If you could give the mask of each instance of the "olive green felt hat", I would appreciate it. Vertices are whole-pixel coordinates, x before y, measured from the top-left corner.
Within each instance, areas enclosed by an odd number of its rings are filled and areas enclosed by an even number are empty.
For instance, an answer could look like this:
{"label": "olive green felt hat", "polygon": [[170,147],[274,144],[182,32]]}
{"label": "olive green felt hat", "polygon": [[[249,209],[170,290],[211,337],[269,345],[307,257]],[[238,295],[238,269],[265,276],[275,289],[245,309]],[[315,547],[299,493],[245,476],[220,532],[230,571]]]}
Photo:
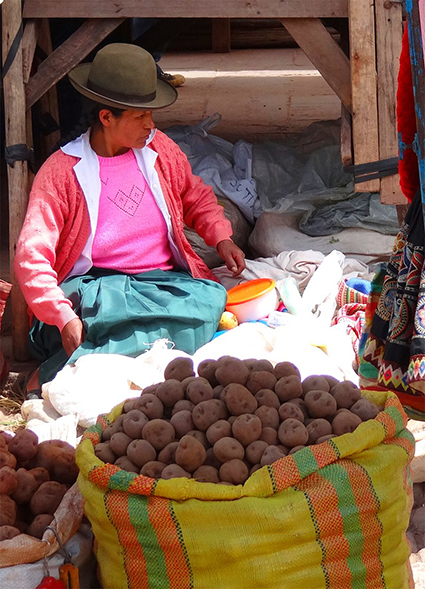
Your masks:
{"label": "olive green felt hat", "polygon": [[98,51],[92,62],[80,64],[72,69],[68,74],[71,83],[77,91],[86,97],[96,102],[109,106],[126,109],[130,108],[147,110],[164,108],[174,103],[177,98],[177,92],[172,85],[157,78],[156,65],[152,55],[137,45],[122,43],[114,43],[106,46]]}

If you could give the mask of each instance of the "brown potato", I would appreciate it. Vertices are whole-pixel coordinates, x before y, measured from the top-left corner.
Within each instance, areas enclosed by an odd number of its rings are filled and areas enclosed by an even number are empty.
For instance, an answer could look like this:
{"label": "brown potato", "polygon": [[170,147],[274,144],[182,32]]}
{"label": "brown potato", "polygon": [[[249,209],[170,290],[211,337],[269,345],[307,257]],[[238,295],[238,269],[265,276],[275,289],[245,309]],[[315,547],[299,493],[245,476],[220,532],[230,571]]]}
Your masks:
{"label": "brown potato", "polygon": [[289,450],[288,455],[292,455],[293,454],[299,450],[308,447],[304,445],[299,445],[294,447]]}
{"label": "brown potato", "polygon": [[244,360],[245,365],[247,366],[250,371],[266,371],[274,373],[274,369],[273,365],[269,360],[265,359],[257,359],[253,358]]}
{"label": "brown potato", "polygon": [[243,484],[247,480],[249,473],[248,467],[242,460],[236,459],[232,459],[221,465],[219,472],[219,476],[221,481],[229,483],[233,485]]}
{"label": "brown potato", "polygon": [[206,456],[206,451],[202,443],[192,436],[187,435],[182,437],[176,450],[175,458],[177,466],[178,465],[188,472],[193,472],[204,463]]}
{"label": "brown potato", "polygon": [[374,419],[378,414],[380,412],[379,408],[367,399],[363,397],[354,403],[351,407],[350,411],[356,415],[361,418],[362,421],[366,421],[370,419]]}
{"label": "brown potato", "polygon": [[21,531],[17,528],[13,526],[9,525],[5,525],[0,527],[0,542],[4,540],[8,540],[13,538],[21,534]]}
{"label": "brown potato", "polygon": [[200,431],[205,432],[214,422],[219,421],[220,409],[216,402],[216,399],[211,399],[209,400],[203,401],[196,405],[192,413],[193,421],[195,425]]}
{"label": "brown potato", "polygon": [[143,392],[139,399],[137,401],[134,408],[144,413],[150,420],[162,418],[164,411],[164,406],[162,402],[155,394]]}
{"label": "brown potato", "polygon": [[111,449],[117,457],[125,456],[127,452],[128,447],[133,438],[129,436],[123,432],[119,432],[112,435],[110,442],[110,447]]}
{"label": "brown potato", "polygon": [[5,432],[0,431],[0,448],[7,449],[8,449],[8,442],[6,438],[3,434]]}
{"label": "brown potato", "polygon": [[17,464],[17,460],[15,456],[6,449],[2,448],[0,448],[0,468],[7,466],[13,469],[15,468]]}
{"label": "brown potato", "polygon": [[273,428],[267,427],[263,427],[259,440],[265,441],[268,445],[276,445],[278,442],[278,437],[277,430]]}
{"label": "brown potato", "polygon": [[299,398],[290,399],[288,402],[296,404],[301,410],[304,416],[304,421],[305,423],[305,419],[309,417],[308,409],[307,408],[305,402],[302,398],[298,397]]}
{"label": "brown potato", "polygon": [[206,378],[198,377],[191,381],[188,385],[185,392],[186,396],[190,401],[196,405],[203,401],[211,400],[214,396],[213,389],[211,385]]}
{"label": "brown potato", "polygon": [[264,370],[250,372],[247,380],[245,384],[246,388],[254,395],[258,392],[263,389],[269,389],[273,390],[277,380],[273,372],[268,371]]}
{"label": "brown potato", "polygon": [[196,376],[190,376],[186,378],[185,378],[182,382],[183,389],[185,393],[189,384],[193,381],[195,381],[200,377]]}
{"label": "brown potato", "polygon": [[284,421],[280,426],[278,432],[278,437],[281,443],[285,446],[289,448],[299,445],[304,445],[308,442],[309,435],[307,430],[303,423],[295,419],[289,418]]}
{"label": "brown potato", "polygon": [[206,434],[204,431],[202,431],[194,429],[194,430],[189,431],[186,435],[190,435],[194,437],[199,441],[201,442],[203,446],[204,446],[206,450],[210,445],[207,439]]}
{"label": "brown potato", "polygon": [[178,465],[176,464],[171,464],[166,466],[163,470],[161,474],[161,478],[165,479],[178,478],[191,478],[191,474]]}
{"label": "brown potato", "polygon": [[174,407],[175,403],[180,400],[184,399],[184,391],[182,383],[179,380],[170,378],[159,384],[156,390],[156,395],[162,402],[165,407]]}
{"label": "brown potato", "polygon": [[179,357],[172,360],[166,367],[164,371],[164,377],[166,380],[171,379],[175,379],[181,382],[186,378],[195,375],[193,368],[193,360],[188,357]]}
{"label": "brown potato", "polygon": [[249,476],[250,476],[255,472],[261,468],[262,468],[261,464],[257,464],[253,466],[252,467],[249,472]]}
{"label": "brown potato", "polygon": [[223,463],[230,460],[235,459],[243,460],[245,453],[244,448],[241,443],[237,440],[231,437],[225,437],[220,439],[214,444],[213,449],[215,456]]}
{"label": "brown potato", "polygon": [[206,451],[206,458],[204,462],[205,467],[206,466],[212,466],[218,470],[219,470],[220,467],[222,463],[215,455],[212,447],[209,447]]}
{"label": "brown potato", "polygon": [[15,470],[7,466],[3,466],[5,467],[0,468],[0,495],[12,495],[13,492],[16,491],[18,484],[18,480],[17,475]]}
{"label": "brown potato", "polygon": [[263,453],[260,460],[260,465],[263,466],[272,464],[287,455],[285,453],[281,448],[271,445],[266,448]]}
{"label": "brown potato", "polygon": [[302,409],[296,404],[289,401],[282,404],[279,409],[278,415],[282,421],[286,421],[285,420],[290,418],[299,420],[300,422],[304,423],[305,418]]}
{"label": "brown potato", "polygon": [[332,429],[333,433],[337,436],[353,432],[362,422],[361,418],[350,411],[351,412],[342,412],[335,416],[332,422]]}
{"label": "brown potato", "polygon": [[247,413],[253,414],[258,406],[257,400],[255,398],[249,390],[241,384],[231,383],[225,387],[226,393],[224,399],[230,414],[238,416]]}
{"label": "brown potato", "polygon": [[9,452],[13,454],[20,463],[24,463],[30,460],[37,453],[38,447],[38,436],[34,432],[29,429],[24,429],[22,430],[18,430],[13,438],[9,441],[8,448]]}
{"label": "brown potato", "polygon": [[34,476],[31,472],[23,468],[21,468],[16,471],[17,486],[15,491],[11,494],[11,498],[18,504],[23,504],[29,502],[32,496],[35,492],[38,489],[39,485]]}
{"label": "brown potato", "polygon": [[339,382],[331,388],[330,392],[335,399],[337,404],[337,408],[343,408],[350,409],[361,397],[361,393],[359,388],[355,384],[350,381],[342,381],[344,382]]}
{"label": "brown potato", "polygon": [[140,396],[147,394],[151,394],[156,395],[156,391],[160,383],[156,383],[154,384],[153,384],[143,388]]}
{"label": "brown potato", "polygon": [[305,397],[306,393],[313,390],[318,391],[316,390],[322,391],[329,392],[330,388],[327,379],[322,376],[316,375],[312,375],[305,378],[302,382],[303,396]]}
{"label": "brown potato", "polygon": [[[113,423],[109,425],[103,430],[101,438],[102,442],[109,441],[112,436],[114,433],[123,432],[123,428],[122,426],[125,415],[126,414],[122,414],[117,417],[117,418]],[[137,401],[138,403],[138,398]]]}
{"label": "brown potato", "polygon": [[156,478],[154,479],[160,478],[162,473],[164,469],[167,465],[161,462],[157,461],[152,461],[145,464],[142,468],[140,472],[143,475],[152,478]]}
{"label": "brown potato", "polygon": [[257,440],[252,442],[246,447],[245,452],[246,459],[252,464],[260,464],[261,457],[268,446],[267,442],[261,440]]}
{"label": "brown potato", "polygon": [[303,392],[302,387],[301,380],[295,375],[288,375],[280,378],[276,383],[274,389],[275,392],[282,403],[294,398],[301,397]]}
{"label": "brown potato", "polygon": [[219,479],[218,469],[211,466],[205,465],[201,465],[193,474],[193,478],[199,482],[203,482],[218,483]]}
{"label": "brown potato", "polygon": [[129,457],[125,455],[117,458],[114,464],[123,470],[134,473],[139,474],[139,467],[132,462],[129,458]]}
{"label": "brown potato", "polygon": [[306,426],[309,435],[308,442],[309,445],[316,443],[319,438],[327,435],[332,434],[332,427],[329,421],[323,418],[315,419]]}
{"label": "brown potato", "polygon": [[44,513],[36,516],[32,521],[28,527],[26,531],[27,534],[39,539],[43,539],[42,538],[46,529],[52,522],[55,517],[51,514],[44,514]]}
{"label": "brown potato", "polygon": [[337,404],[335,398],[328,392],[317,390],[311,390],[305,394],[304,399],[308,410],[311,417],[318,418],[330,418],[335,415],[337,408]]}
{"label": "brown potato", "polygon": [[192,412],[188,410],[184,410],[178,412],[171,417],[170,422],[174,429],[178,438],[180,438],[185,435],[190,431],[194,429],[194,423],[192,417]]}
{"label": "brown potato", "polygon": [[258,440],[262,431],[262,422],[258,416],[251,414],[244,414],[237,417],[237,418],[232,425],[232,431],[233,437],[241,443],[244,447],[248,446],[252,442]]}
{"label": "brown potato", "polygon": [[292,363],[287,361],[283,361],[276,364],[274,368],[274,373],[278,381],[279,380],[284,377],[291,376],[296,376],[301,381],[301,376],[299,371],[297,367]]}
{"label": "brown potato", "polygon": [[128,399],[124,404],[123,409],[123,413],[127,413],[134,409],[135,408],[135,404],[138,398],[139,397],[135,397],[135,398]]}
{"label": "brown potato", "polygon": [[161,419],[154,419],[146,424],[142,432],[142,437],[153,445],[152,446],[158,451],[162,449],[170,443],[174,441],[175,437],[175,430],[171,424]]}
{"label": "brown potato", "polygon": [[210,383],[212,387],[216,387],[219,383],[215,376],[215,372],[218,366],[218,361],[210,359],[205,359],[198,364],[197,370],[199,377],[203,377]]}
{"label": "brown potato", "polygon": [[318,444],[325,442],[332,438],[336,437],[335,434],[327,434],[329,435],[325,435],[318,438],[315,443]]}
{"label": "brown potato", "polygon": [[255,398],[257,401],[259,407],[263,406],[267,406],[272,407],[278,410],[280,406],[280,401],[278,397],[274,391],[270,389],[261,389],[255,394]]}
{"label": "brown potato", "polygon": [[33,475],[35,479],[37,484],[37,488],[44,482],[49,481],[50,479],[50,475],[47,469],[43,467],[37,467],[30,469],[27,471]]}
{"label": "brown potato", "polygon": [[31,469],[40,466],[44,467],[49,471],[51,479],[61,483],[72,485],[76,481],[79,471],[75,461],[75,448],[66,442],[61,440],[54,439],[44,441],[38,444],[38,452],[30,462]]}
{"label": "brown potato", "polygon": [[172,416],[179,412],[179,411],[183,411],[186,410],[192,412],[195,406],[192,402],[187,399],[184,399],[177,402],[172,410]]}
{"label": "brown potato", "polygon": [[114,464],[117,458],[117,456],[113,451],[111,447],[110,442],[102,442],[94,445],[94,452],[97,458],[102,461],[106,463]]}
{"label": "brown potato", "polygon": [[218,409],[219,413],[218,414],[219,419],[226,419],[229,417],[229,413],[226,404],[223,400],[213,398],[212,400],[211,398],[212,404],[216,405]]}
{"label": "brown potato", "polygon": [[221,357],[218,362],[218,366],[215,372],[215,376],[219,383],[225,387],[231,383],[236,383],[244,385],[248,378],[250,373],[249,370],[242,360],[232,357]]}
{"label": "brown potato", "polygon": [[31,498],[30,505],[31,512],[35,515],[44,514],[54,514],[54,513],[60,504],[67,490],[67,486],[55,481],[47,481],[40,486]]}
{"label": "brown potato", "polygon": [[221,399],[222,393],[224,389],[225,388],[221,385],[218,385],[213,388],[213,392],[214,398]]}
{"label": "brown potato", "polygon": [[163,463],[167,465],[170,464],[175,463],[175,453],[178,446],[178,442],[176,441],[170,443],[161,450],[158,455],[158,461]]}
{"label": "brown potato", "polygon": [[148,422],[149,420],[145,413],[137,409],[133,409],[126,414],[123,420],[123,429],[125,434],[129,436],[133,439],[137,439],[141,437],[143,428]]}
{"label": "brown potato", "polygon": [[0,526],[8,525],[12,526],[16,519],[17,511],[17,507],[15,502],[7,495],[0,495]]}
{"label": "brown potato", "polygon": [[138,468],[137,472],[139,472],[142,467],[145,464],[156,459],[157,455],[155,448],[146,440],[140,439],[135,439],[128,445],[127,450],[127,456]]}
{"label": "brown potato", "polygon": [[208,441],[213,446],[217,441],[223,437],[230,437],[232,433],[232,426],[227,420],[221,419],[211,425],[206,432],[206,436]]}
{"label": "brown potato", "polygon": [[330,389],[334,386],[340,382],[336,378],[329,375],[322,375],[327,381],[329,385]]}

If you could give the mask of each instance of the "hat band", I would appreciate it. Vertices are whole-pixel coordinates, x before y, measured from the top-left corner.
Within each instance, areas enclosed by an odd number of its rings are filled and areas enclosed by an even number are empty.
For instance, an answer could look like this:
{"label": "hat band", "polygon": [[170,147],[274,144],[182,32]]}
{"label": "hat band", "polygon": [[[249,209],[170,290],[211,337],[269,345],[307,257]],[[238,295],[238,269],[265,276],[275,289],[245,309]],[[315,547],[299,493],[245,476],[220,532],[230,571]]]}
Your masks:
{"label": "hat band", "polygon": [[136,95],[120,93],[107,89],[101,87],[88,80],[87,87],[91,90],[107,98],[121,102],[131,101],[138,102],[142,101],[149,102],[156,98],[156,91],[149,94],[143,95]]}

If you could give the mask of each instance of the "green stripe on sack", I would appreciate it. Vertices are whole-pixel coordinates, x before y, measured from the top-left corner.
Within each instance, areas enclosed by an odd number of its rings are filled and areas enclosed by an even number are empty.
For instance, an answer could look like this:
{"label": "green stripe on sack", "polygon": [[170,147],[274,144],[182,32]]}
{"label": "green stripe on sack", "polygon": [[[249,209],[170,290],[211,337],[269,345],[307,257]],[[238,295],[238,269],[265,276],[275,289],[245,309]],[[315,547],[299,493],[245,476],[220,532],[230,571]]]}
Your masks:
{"label": "green stripe on sack", "polygon": [[385,413],[391,417],[395,423],[397,434],[405,429],[405,426],[403,421],[403,417],[401,411],[396,407],[392,406],[385,408]]}
{"label": "green stripe on sack", "polygon": [[306,447],[296,452],[292,455],[295,461],[300,474],[301,480],[313,473],[319,470],[319,466],[312,452],[310,447]]}

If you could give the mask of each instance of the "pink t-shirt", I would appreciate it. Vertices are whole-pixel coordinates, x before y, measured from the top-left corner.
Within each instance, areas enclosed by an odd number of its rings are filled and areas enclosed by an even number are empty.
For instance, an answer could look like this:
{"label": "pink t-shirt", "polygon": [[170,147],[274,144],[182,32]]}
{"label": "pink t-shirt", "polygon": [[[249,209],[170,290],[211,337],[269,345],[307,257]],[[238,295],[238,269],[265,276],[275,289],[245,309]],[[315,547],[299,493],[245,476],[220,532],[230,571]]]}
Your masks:
{"label": "pink t-shirt", "polygon": [[172,254],[168,239],[166,222],[138,165],[133,151],[129,150],[125,154],[113,157],[98,157],[100,165],[101,195],[100,195],[98,221],[92,248],[92,259],[94,267],[112,269],[129,274],[134,274],[155,269],[169,270],[173,268]]}

